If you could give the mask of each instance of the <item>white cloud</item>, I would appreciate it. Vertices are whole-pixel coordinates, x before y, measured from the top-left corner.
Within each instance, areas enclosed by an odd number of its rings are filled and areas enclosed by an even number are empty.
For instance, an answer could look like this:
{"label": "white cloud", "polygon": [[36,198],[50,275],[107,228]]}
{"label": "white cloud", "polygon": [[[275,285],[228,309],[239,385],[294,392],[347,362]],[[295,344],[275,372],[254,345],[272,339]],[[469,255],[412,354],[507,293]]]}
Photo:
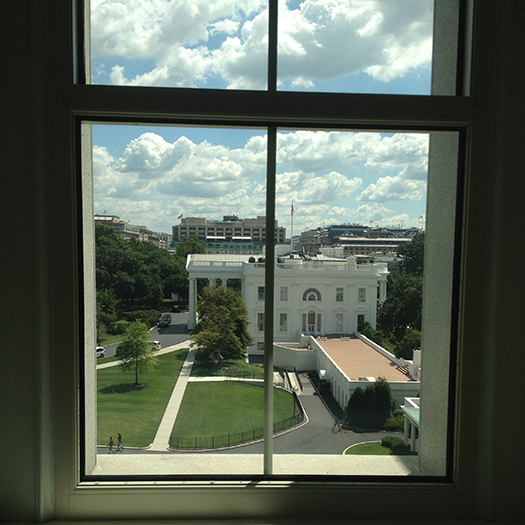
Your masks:
{"label": "white cloud", "polygon": [[[144,133],[129,141],[121,154],[110,154],[105,146],[94,146],[93,153],[96,210],[104,209],[133,222],[166,231],[180,214],[215,218],[234,213],[242,217],[252,217],[265,214],[266,136],[247,136],[236,148],[205,140],[193,141],[182,134],[171,142],[162,137],[159,132]],[[424,209],[428,136],[399,134],[391,136],[371,133],[296,131],[278,134],[278,171],[276,181],[276,214],[280,222],[289,222],[292,201],[296,211],[294,219],[297,228],[316,227],[328,220],[338,222],[359,221],[385,221],[408,212],[407,203],[414,202],[415,206],[410,213],[419,215]]]}
{"label": "white cloud", "polygon": [[[266,86],[267,48],[267,7],[263,0],[171,0],[92,0],[92,54],[96,57],[120,57],[111,72],[111,82],[121,84],[177,86],[205,86],[212,76],[220,77],[228,88],[259,89]],[[284,1],[279,2],[279,79],[281,83],[303,88],[312,88],[317,80],[332,79],[363,72],[378,80],[385,82],[403,76],[412,68],[429,67],[431,56],[432,0],[304,0],[296,9],[289,9]],[[125,72],[131,68],[126,61],[131,59],[151,60],[153,65],[146,65],[138,74]]]}

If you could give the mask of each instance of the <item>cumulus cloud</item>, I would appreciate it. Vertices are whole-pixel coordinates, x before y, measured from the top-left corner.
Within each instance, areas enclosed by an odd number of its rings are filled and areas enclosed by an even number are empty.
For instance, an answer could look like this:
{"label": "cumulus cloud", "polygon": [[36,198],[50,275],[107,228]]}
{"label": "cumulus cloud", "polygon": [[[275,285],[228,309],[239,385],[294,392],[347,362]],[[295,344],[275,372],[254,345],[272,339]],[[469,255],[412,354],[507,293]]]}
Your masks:
{"label": "cumulus cloud", "polygon": [[[266,136],[248,134],[234,147],[206,140],[192,141],[183,133],[172,141],[165,140],[160,131],[143,133],[128,142],[121,153],[112,155],[104,145],[93,146],[93,163],[96,209],[102,208],[140,224],[147,222],[150,228],[163,223],[162,231],[168,230],[180,214],[217,218],[225,214],[237,214],[243,217],[265,216],[266,188]],[[297,131],[278,133],[276,192],[276,214],[280,223],[289,221],[292,201],[296,210],[295,221],[298,227],[316,227],[329,219],[338,222],[384,220],[404,213],[396,203],[425,201],[428,137],[423,135],[385,135],[373,133]]]}
{"label": "cumulus cloud", "polygon": [[[111,69],[111,82],[119,84],[177,86],[204,86],[218,78],[222,87],[242,89],[260,89],[266,86],[268,35],[267,3],[262,0],[171,0],[92,0],[92,56],[97,57],[116,57],[118,63]],[[335,79],[361,72],[383,83],[401,77],[414,68],[429,67],[432,47],[432,0],[304,0],[299,3],[279,2],[279,81],[283,87],[315,88],[316,81]],[[128,60],[149,61],[139,73],[127,72],[132,69]]]}

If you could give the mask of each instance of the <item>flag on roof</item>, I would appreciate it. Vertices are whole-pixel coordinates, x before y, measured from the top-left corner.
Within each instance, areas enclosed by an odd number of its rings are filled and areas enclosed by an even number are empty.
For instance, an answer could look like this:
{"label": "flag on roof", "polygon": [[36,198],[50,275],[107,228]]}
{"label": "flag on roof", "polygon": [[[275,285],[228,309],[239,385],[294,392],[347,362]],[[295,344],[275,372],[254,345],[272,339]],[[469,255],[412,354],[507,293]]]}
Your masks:
{"label": "flag on roof", "polygon": [[295,212],[294,209],[293,203],[292,201],[291,210],[291,216],[293,216]]}
{"label": "flag on roof", "polygon": [[183,216],[183,214],[180,214],[178,217],[178,219],[181,219]]}

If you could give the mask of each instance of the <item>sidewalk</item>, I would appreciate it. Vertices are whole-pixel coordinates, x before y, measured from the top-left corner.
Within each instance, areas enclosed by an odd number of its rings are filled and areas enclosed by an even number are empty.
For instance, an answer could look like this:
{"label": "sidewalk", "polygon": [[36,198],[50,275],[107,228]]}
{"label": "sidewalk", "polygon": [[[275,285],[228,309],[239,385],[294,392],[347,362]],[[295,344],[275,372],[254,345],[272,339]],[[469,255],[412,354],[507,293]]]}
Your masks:
{"label": "sidewalk", "polygon": [[[168,353],[173,352],[182,348],[189,348],[189,339],[184,341],[176,344],[177,345],[172,345],[153,352],[153,356],[159,356]],[[116,360],[110,362],[101,364],[97,364],[96,368],[97,370],[111,367],[120,365],[120,360]]]}
{"label": "sidewalk", "polygon": [[149,450],[156,451],[167,451],[172,430],[174,424],[179,410],[195,359],[196,349],[190,349],[187,355],[186,360],[182,368],[175,386],[160,424],[153,442]]}

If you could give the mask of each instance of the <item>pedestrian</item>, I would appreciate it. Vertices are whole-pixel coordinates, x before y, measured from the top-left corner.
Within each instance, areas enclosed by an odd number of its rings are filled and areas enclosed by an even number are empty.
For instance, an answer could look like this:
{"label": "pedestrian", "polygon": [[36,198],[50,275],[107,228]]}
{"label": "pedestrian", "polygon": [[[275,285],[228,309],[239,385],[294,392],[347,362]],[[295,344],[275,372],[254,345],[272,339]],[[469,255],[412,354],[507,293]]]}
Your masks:
{"label": "pedestrian", "polygon": [[117,451],[122,450],[123,450],[122,441],[122,437],[120,431],[118,434],[118,442]]}
{"label": "pedestrian", "polygon": [[108,453],[114,453],[113,446],[114,448],[114,442],[112,436],[110,436],[110,440],[108,445],[109,451]]}

